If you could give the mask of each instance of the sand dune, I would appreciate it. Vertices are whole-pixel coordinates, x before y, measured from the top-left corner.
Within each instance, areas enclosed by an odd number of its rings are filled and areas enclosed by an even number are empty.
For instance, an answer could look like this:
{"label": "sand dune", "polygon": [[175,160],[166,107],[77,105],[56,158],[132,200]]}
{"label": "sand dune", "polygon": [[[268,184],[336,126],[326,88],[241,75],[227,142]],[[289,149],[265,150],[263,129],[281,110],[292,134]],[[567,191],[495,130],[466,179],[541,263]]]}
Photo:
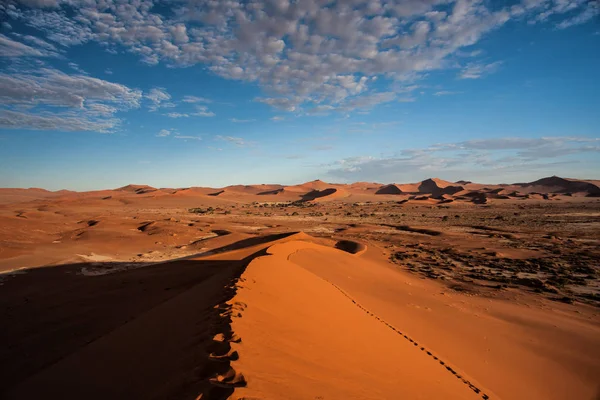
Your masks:
{"label": "sand dune", "polygon": [[[0,351],[0,360],[11,360],[11,369],[1,371],[3,398],[161,398],[217,399],[284,398],[382,399],[411,398],[475,398],[546,399],[591,398],[596,389],[599,326],[585,315],[574,317],[567,307],[553,306],[554,311],[449,294],[440,295],[437,284],[401,274],[388,266],[377,248],[351,241],[339,241],[325,247],[323,240],[301,233],[285,233],[242,238],[236,234],[220,236],[220,247],[186,259],[116,273],[88,275],[76,273],[90,264],[75,264],[35,270],[12,278],[4,285],[0,302],[6,321],[20,321],[6,325],[0,334],[0,341],[13,344]],[[426,229],[400,227],[407,230],[429,234]],[[568,351],[560,344],[573,341]],[[32,356],[18,358],[24,351]]]}
{"label": "sand dune", "polygon": [[[219,316],[218,305],[232,296],[232,283],[251,259],[269,244],[285,241],[289,233],[248,239],[228,244],[208,255],[109,275],[86,276],[75,273],[86,264],[77,264],[36,270],[20,277],[20,283],[3,287],[0,303],[5,322],[18,318],[19,323],[11,323],[0,331],[0,340],[11,345],[0,350],[0,360],[13,359],[10,370],[2,369],[0,396],[9,399],[27,399],[40,397],[74,399],[100,399],[195,398],[209,386],[208,380],[221,371],[221,363],[212,363],[209,356],[214,346],[212,338],[217,333],[226,334],[230,329],[227,319]],[[30,287],[30,282],[40,282],[34,287]],[[23,296],[29,300],[22,303]]]}
{"label": "sand dune", "polygon": [[463,186],[457,186],[453,185],[449,182],[444,181],[437,179],[428,179],[423,181],[422,181],[418,188],[419,193],[429,193],[436,196],[446,194],[453,194],[463,190]]}
{"label": "sand dune", "polygon": [[375,193],[376,194],[380,195],[385,194],[392,195],[403,194],[403,191],[397,186],[393,184],[389,184],[391,185],[386,185],[379,188]]}
{"label": "sand dune", "polygon": [[[346,185],[315,181],[300,185],[239,185],[217,189],[207,188],[156,189],[140,185],[90,192],[48,192],[32,188],[22,200],[0,203],[0,276],[0,342],[9,344],[0,348],[0,398],[129,399],[312,399],[483,398],[564,400],[593,398],[599,393],[600,345],[598,258],[600,203],[589,195],[594,189],[567,178],[588,192],[564,192],[556,179],[528,186],[455,183],[433,179],[409,185],[392,185],[412,193],[376,194],[385,184],[363,182]],[[8,198],[19,191],[0,189]]]}
{"label": "sand dune", "polygon": [[116,191],[131,192],[138,194],[142,194],[154,191],[158,190],[157,189],[153,187],[146,185],[137,185],[131,184],[124,186],[114,190]]}
{"label": "sand dune", "polygon": [[[131,197],[179,197],[194,198],[217,197],[234,202],[248,202],[251,198],[260,196],[261,201],[291,201],[322,198],[346,198],[361,201],[374,200],[373,195],[413,195],[420,196],[431,195],[435,199],[448,201],[454,199],[472,201],[474,192],[480,192],[479,199],[485,197],[497,200],[508,200],[508,198],[526,198],[530,193],[536,198],[546,199],[545,194],[563,194],[576,197],[588,196],[593,197],[600,196],[600,187],[592,181],[587,181],[554,177],[550,177],[527,183],[519,183],[507,185],[486,185],[463,181],[454,183],[436,178],[427,179],[418,183],[381,185],[377,183],[361,182],[350,184],[332,184],[317,180],[297,185],[286,186],[273,184],[251,185],[236,185],[219,188],[196,187],[175,189],[163,188],[159,189],[146,185],[128,185],[117,189],[82,192],[60,191],[52,192],[41,189],[0,189],[0,204],[13,204],[41,200],[45,198],[67,201],[86,199],[92,201],[96,198],[107,200],[118,200],[125,204],[131,201]],[[478,200],[478,204],[484,204],[483,200]],[[414,200],[427,200],[423,198]]]}
{"label": "sand dune", "polygon": [[564,193],[568,192],[572,193],[581,192],[585,193],[589,196],[594,197],[600,196],[600,187],[592,183],[575,180],[570,180],[554,176],[552,177],[545,178],[529,183],[518,183],[513,185],[521,188],[521,191],[528,193],[534,192],[543,193]]}
{"label": "sand dune", "polygon": [[315,189],[301,196],[303,201],[325,201],[332,200],[348,196],[348,194],[345,190],[333,188],[325,188],[327,189],[319,190]]}
{"label": "sand dune", "polygon": [[363,307],[338,288],[288,260],[291,254],[307,249],[325,253],[334,258],[339,256],[338,251],[303,241],[293,241],[272,246],[267,251],[269,255],[260,257],[253,261],[242,276],[240,287],[231,304],[248,304],[240,314],[241,318],[233,317],[232,330],[243,339],[230,347],[241,355],[239,359],[231,362],[232,367],[247,378],[248,386],[236,389],[235,395],[239,398],[285,398],[294,399],[321,398],[366,399],[399,398],[424,398],[475,399],[488,398],[487,392],[475,385],[463,374],[457,379],[457,371],[397,329]]}
{"label": "sand dune", "polygon": [[66,193],[64,192],[54,192],[48,191],[44,189],[34,188],[25,189],[15,188],[0,188],[0,205],[5,204],[17,203],[30,201],[38,199],[57,197]]}

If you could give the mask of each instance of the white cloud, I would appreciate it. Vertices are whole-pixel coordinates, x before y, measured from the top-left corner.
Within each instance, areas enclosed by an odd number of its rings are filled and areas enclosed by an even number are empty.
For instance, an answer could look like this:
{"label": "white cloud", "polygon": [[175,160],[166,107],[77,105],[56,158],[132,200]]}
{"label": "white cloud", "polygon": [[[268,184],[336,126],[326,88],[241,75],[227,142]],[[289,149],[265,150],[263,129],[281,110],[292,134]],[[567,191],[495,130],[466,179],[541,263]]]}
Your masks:
{"label": "white cloud", "polygon": [[166,115],[171,118],[185,118],[189,117],[189,114],[183,113],[171,112],[173,113],[167,113]]}
{"label": "white cloud", "polygon": [[281,116],[273,116],[275,117],[271,117],[270,120],[277,122],[285,120],[285,117]]}
{"label": "white cloud", "polygon": [[453,95],[463,93],[459,91],[448,91],[442,90],[444,91],[438,91],[434,93],[434,96],[442,96]]}
{"label": "white cloud", "polygon": [[247,123],[256,121],[256,119],[244,119],[230,118],[230,121],[236,123]]}
{"label": "white cloud", "polygon": [[118,110],[117,108],[109,105],[97,103],[91,103],[93,104],[89,104],[86,106],[87,112],[88,114],[92,115],[107,116],[111,116],[117,112]]}
{"label": "white cloud", "polygon": [[380,92],[356,97],[350,99],[346,102],[339,108],[345,111],[351,111],[357,109],[368,109],[372,108],[377,105],[395,100],[397,96],[394,92]]}
{"label": "white cloud", "polygon": [[6,109],[0,109],[0,129],[7,129],[44,130],[71,131],[91,131],[103,133],[111,132],[120,121],[114,118],[94,118],[89,115],[71,112],[53,113],[43,111],[35,114],[34,113],[17,111]]}
{"label": "white cloud", "polygon": [[600,1],[588,1],[586,7],[580,13],[573,17],[560,22],[557,24],[557,28],[561,29],[565,29],[572,26],[582,24],[587,22],[599,16],[600,16]]}
{"label": "white cloud", "polygon": [[168,107],[173,105],[168,101],[171,99],[171,95],[163,88],[153,88],[143,96],[152,103],[149,106],[150,111],[155,111],[161,107]]}
{"label": "white cloud", "polygon": [[240,137],[236,137],[228,136],[217,135],[214,139],[218,141],[224,141],[235,144],[236,146],[240,147],[244,147],[249,146],[253,144],[252,142],[249,142],[244,139]]}
{"label": "white cloud", "polygon": [[600,2],[597,0],[529,0],[524,2],[528,7],[515,8],[514,12],[519,15],[529,9],[534,9],[537,13],[534,18],[529,21],[531,23],[547,22],[552,16],[558,29],[565,29],[572,26],[583,24],[600,15]]}
{"label": "white cloud", "polygon": [[[33,47],[24,43],[14,40],[4,35],[0,34],[0,57],[45,57],[57,55],[56,50],[49,50],[48,48],[40,47]],[[40,42],[47,43],[40,39]]]}
{"label": "white cloud", "polygon": [[68,65],[70,68],[74,70],[80,74],[84,75],[88,74],[83,70],[82,70],[78,64],[73,62],[69,62]]}
{"label": "white cloud", "polygon": [[490,74],[496,72],[502,63],[503,62],[497,61],[489,64],[473,63],[468,64],[459,74],[459,78],[464,79],[477,79]]}
{"label": "white cloud", "polygon": [[331,105],[320,105],[318,106],[312,107],[311,109],[307,110],[307,114],[314,115],[327,115],[332,111],[336,109],[337,108]]}
{"label": "white cloud", "polygon": [[48,52],[48,55],[58,55],[59,51],[56,46],[40,38],[30,35],[24,35],[14,32],[11,34],[16,37],[25,42],[27,42],[37,48],[42,49]]}
{"label": "white cloud", "polygon": [[159,137],[166,137],[171,135],[171,130],[163,129],[159,131],[156,136]]}
{"label": "white cloud", "polygon": [[179,135],[172,136],[176,139],[191,140],[198,140],[198,141],[202,140],[202,138],[198,136],[180,135]]}
{"label": "white cloud", "polygon": [[210,103],[213,102],[209,99],[202,97],[192,96],[188,95],[183,97],[182,101],[188,103]]}
{"label": "white cloud", "polygon": [[41,68],[34,71],[25,69],[11,74],[0,73],[0,111],[3,117],[2,127],[17,129],[38,129],[51,130],[112,132],[120,123],[120,119],[113,117],[117,112],[139,107],[142,95],[141,91],[119,84],[79,74],[72,75],[50,68]]}
{"label": "white cloud", "polygon": [[205,106],[200,105],[196,105],[196,112],[189,114],[193,116],[206,117],[214,117],[216,114],[214,112],[207,110],[209,109]]}
{"label": "white cloud", "polygon": [[70,75],[54,69],[43,68],[34,72],[15,73],[11,74],[0,73],[0,104],[7,105],[14,105],[18,104],[30,106],[45,105],[65,107],[84,108],[87,102],[108,102],[117,104],[124,108],[135,108],[140,106],[141,91],[131,89],[123,85],[83,75]]}
{"label": "white cloud", "polygon": [[[366,104],[370,107],[382,103],[372,102],[377,93],[370,83],[378,77],[401,81],[419,80],[436,70],[454,68],[453,56],[463,56],[465,47],[476,44],[487,34],[513,19],[539,23],[551,20],[559,28],[585,23],[599,14],[598,0],[522,0],[511,5],[479,0],[413,0],[391,1],[367,0],[339,1],[307,0],[290,3],[284,0],[228,1],[186,0],[164,3],[166,13],[151,0],[119,1],[68,1],[68,6],[59,6],[59,0],[24,0],[25,7],[5,7],[0,10],[3,20],[14,19],[41,32],[48,46],[72,46],[94,41],[109,51],[128,51],[148,64],[164,63],[170,66],[186,66],[201,64],[214,73],[225,78],[253,82],[261,87],[265,94],[256,100],[288,112],[296,112],[321,106],[336,107],[347,113]],[[55,51],[40,43],[17,41],[0,35],[0,54],[6,57],[37,57],[55,55]],[[486,64],[475,60],[458,75],[463,78],[475,79],[493,72],[500,64]],[[173,104],[157,96],[152,109]],[[199,97],[187,96],[182,101],[194,103],[209,102]],[[394,92],[393,88],[381,87],[381,93]],[[468,57],[478,57],[480,53],[470,52]]]}
{"label": "white cloud", "polygon": [[275,108],[287,111],[295,111],[298,105],[299,101],[297,100],[286,98],[256,98],[255,101],[263,103],[270,105]]}
{"label": "white cloud", "polygon": [[577,162],[567,157],[574,154],[593,153],[600,153],[600,138],[578,137],[558,137],[516,138],[507,137],[503,138],[479,139],[453,143],[444,143],[423,148],[405,149],[392,156],[370,156],[352,157],[339,160],[329,165],[329,176],[347,181],[365,180],[395,182],[414,181],[437,175],[447,176],[452,175],[458,179],[471,178],[474,173],[480,176],[504,176],[509,173],[514,174],[542,170],[556,171],[557,166],[562,169],[564,165]]}

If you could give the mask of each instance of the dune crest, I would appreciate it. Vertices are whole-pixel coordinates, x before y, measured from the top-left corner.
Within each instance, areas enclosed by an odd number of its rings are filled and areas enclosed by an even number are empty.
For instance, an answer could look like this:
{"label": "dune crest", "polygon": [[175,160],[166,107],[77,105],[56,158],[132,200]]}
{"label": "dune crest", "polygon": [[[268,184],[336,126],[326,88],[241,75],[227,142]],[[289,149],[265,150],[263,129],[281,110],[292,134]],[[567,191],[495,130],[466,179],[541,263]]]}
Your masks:
{"label": "dune crest", "polygon": [[230,364],[248,379],[247,386],[235,389],[234,398],[279,398],[294,399],[327,398],[362,399],[404,398],[487,399],[489,394],[418,343],[360,305],[341,290],[289,260],[289,256],[294,253],[308,251],[334,258],[353,256],[345,252],[304,241],[293,240],[268,247],[267,254],[253,260],[242,275],[237,292],[232,301],[249,305],[237,318],[232,318],[232,329],[243,340],[230,346],[241,356]]}

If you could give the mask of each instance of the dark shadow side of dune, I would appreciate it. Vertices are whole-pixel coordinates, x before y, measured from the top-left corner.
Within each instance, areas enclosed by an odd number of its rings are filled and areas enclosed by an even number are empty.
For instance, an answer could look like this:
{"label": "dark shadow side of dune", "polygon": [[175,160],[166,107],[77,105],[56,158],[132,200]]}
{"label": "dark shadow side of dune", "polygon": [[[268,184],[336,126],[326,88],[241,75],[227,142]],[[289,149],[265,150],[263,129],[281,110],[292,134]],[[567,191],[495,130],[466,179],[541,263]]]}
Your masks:
{"label": "dark shadow side of dune", "polygon": [[257,193],[257,195],[276,195],[284,192],[284,189],[282,188],[272,190],[264,191]]}
{"label": "dark shadow side of dune", "polygon": [[311,201],[313,200],[331,195],[337,192],[337,189],[333,188],[326,188],[328,189],[318,190],[313,190],[301,196],[301,201]]}
{"label": "dark shadow side of dune", "polygon": [[[0,385],[0,399],[46,398],[77,399],[132,399],[167,398],[194,399],[203,392],[203,399],[225,399],[233,392],[233,388],[212,387],[207,380],[230,369],[229,363],[210,361],[207,356],[212,352],[226,351],[221,343],[214,343],[213,336],[218,333],[231,337],[231,321],[222,310],[235,293],[235,283],[253,258],[266,253],[264,248],[241,260],[180,260],[99,276],[81,276],[81,269],[93,265],[84,263],[33,269],[6,279],[0,293],[0,314],[3,324],[0,334]],[[246,239],[214,250],[221,253],[267,243],[290,236],[293,232]],[[106,263],[108,269],[120,263]]]}
{"label": "dark shadow side of dune", "polygon": [[367,246],[363,244],[358,242],[347,240],[340,240],[335,244],[335,248],[353,254],[358,254],[362,253],[366,250]]}
{"label": "dark shadow side of dune", "polygon": [[375,192],[375,194],[380,195],[397,195],[404,194],[402,190],[397,186],[393,184],[389,184],[381,187]]}

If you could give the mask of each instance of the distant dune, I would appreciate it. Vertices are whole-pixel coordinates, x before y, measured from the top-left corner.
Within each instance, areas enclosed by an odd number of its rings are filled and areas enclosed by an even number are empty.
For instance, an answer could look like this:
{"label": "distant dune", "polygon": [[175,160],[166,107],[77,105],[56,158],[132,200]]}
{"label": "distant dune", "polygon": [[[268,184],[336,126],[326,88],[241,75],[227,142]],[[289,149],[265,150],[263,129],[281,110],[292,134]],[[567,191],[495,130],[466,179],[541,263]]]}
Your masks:
{"label": "distant dune", "polygon": [[386,185],[379,188],[376,192],[376,194],[385,194],[392,195],[403,194],[403,191],[397,186],[393,184],[389,184],[391,185]]}
{"label": "distant dune", "polygon": [[114,190],[116,191],[131,192],[138,194],[143,194],[156,191],[157,189],[153,187],[146,185],[137,185],[131,184]]}
{"label": "distant dune", "polygon": [[527,192],[552,193],[585,193],[591,197],[596,197],[600,196],[600,187],[592,183],[578,180],[567,179],[555,176],[551,177],[545,178],[529,183],[517,183],[513,185],[523,188]]}
{"label": "distant dune", "polygon": [[22,189],[24,188],[0,188],[0,204],[6,204],[24,202],[32,200],[53,197],[57,197],[65,192],[64,191],[56,192],[48,191],[44,189],[34,188]]}
{"label": "distant dune", "polygon": [[126,202],[128,196],[151,197],[162,196],[170,196],[196,198],[217,197],[231,201],[247,201],[254,196],[256,201],[327,201],[332,200],[357,201],[380,200],[386,196],[406,195],[410,201],[437,200],[442,202],[465,201],[483,204],[490,200],[496,201],[522,199],[532,199],[551,200],[556,195],[582,197],[600,197],[599,181],[570,179],[553,176],[526,183],[502,184],[482,184],[464,180],[460,180],[455,183],[436,178],[432,178],[414,183],[397,183],[385,184],[370,182],[358,182],[350,184],[333,184],[318,180],[290,186],[274,184],[246,185],[236,185],[219,188],[197,187],[166,189],[158,189],[152,186],[131,184],[112,190],[104,190],[85,192],[74,192],[64,190],[53,192],[37,188],[24,189],[14,188],[0,188],[0,204],[12,204],[40,200],[46,198],[59,198],[64,200],[88,198],[117,199]]}
{"label": "distant dune", "polygon": [[319,201],[330,200],[346,196],[347,192],[341,189],[331,188],[327,188],[322,190],[313,190],[303,195],[302,198],[303,201]]}

